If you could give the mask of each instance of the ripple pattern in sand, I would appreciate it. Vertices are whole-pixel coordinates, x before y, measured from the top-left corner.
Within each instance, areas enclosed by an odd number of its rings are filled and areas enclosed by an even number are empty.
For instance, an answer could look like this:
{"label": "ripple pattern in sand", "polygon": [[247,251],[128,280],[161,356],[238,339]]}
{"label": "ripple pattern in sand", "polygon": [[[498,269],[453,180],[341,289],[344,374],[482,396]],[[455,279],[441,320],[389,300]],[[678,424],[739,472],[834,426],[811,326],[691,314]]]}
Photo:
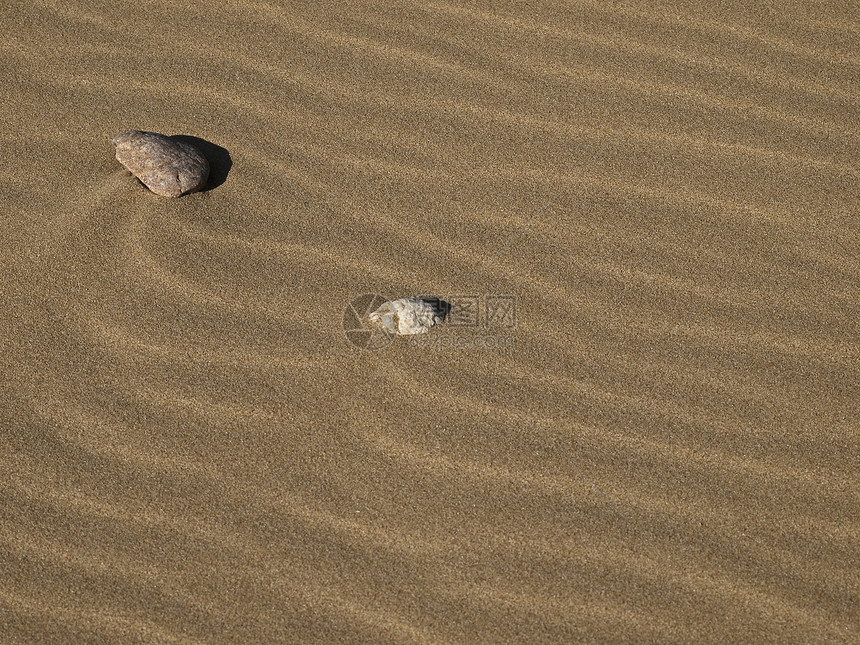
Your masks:
{"label": "ripple pattern in sand", "polygon": [[[497,6],[441,2],[295,4],[249,0],[218,6],[172,0],[116,4],[44,1],[0,9],[5,156],[20,163],[0,169],[0,197],[6,213],[0,250],[0,471],[0,624],[9,642],[286,643],[852,642],[858,638],[856,425],[860,376],[857,193],[859,165],[857,17],[820,7],[811,15],[673,4],[537,3]],[[350,347],[339,326],[344,305],[368,291],[392,295],[513,294],[517,299],[516,344],[503,349],[392,345],[374,354]],[[113,163],[107,141],[128,126],[197,135],[229,150],[233,167],[218,188],[175,201],[154,199]]]}

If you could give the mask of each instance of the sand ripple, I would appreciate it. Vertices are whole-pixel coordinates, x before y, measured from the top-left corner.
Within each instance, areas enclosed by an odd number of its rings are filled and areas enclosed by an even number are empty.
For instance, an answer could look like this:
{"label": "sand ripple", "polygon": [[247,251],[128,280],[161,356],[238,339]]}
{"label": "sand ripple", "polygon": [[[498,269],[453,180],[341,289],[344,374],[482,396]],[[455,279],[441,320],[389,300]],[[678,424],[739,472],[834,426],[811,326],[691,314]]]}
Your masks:
{"label": "sand ripple", "polygon": [[[115,4],[45,0],[0,8],[5,159],[0,175],[0,428],[0,639],[13,643],[442,643],[701,642],[846,643],[858,640],[856,420],[860,411],[857,183],[860,172],[857,19],[844,9],[548,2],[498,6],[432,1],[306,4],[244,0],[223,6],[176,0]],[[345,304],[360,295],[512,295],[518,299],[513,329],[434,329],[423,348],[399,341],[374,353],[353,348],[340,327]],[[198,136],[230,152],[227,180],[210,191],[175,200],[157,200],[115,163],[109,140],[129,127]],[[506,346],[442,344],[478,334],[513,338]]]}

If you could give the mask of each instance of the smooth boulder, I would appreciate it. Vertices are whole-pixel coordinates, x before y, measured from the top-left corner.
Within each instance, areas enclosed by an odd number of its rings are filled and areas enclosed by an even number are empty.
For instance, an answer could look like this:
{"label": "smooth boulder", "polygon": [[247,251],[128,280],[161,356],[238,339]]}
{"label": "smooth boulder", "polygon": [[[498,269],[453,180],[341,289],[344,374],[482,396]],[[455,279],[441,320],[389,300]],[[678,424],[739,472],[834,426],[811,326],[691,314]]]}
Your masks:
{"label": "smooth boulder", "polygon": [[117,160],[153,192],[161,196],[176,197],[200,190],[205,186],[209,176],[210,168],[208,161],[199,151],[189,144],[159,133],[132,130],[121,133],[113,139]]}

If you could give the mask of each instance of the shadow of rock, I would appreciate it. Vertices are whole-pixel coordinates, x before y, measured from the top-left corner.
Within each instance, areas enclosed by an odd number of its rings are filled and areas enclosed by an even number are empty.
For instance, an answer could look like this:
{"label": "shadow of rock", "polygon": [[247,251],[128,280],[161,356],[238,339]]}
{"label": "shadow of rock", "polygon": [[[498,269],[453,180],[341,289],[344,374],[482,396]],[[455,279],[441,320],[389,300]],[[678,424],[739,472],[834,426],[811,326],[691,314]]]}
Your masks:
{"label": "shadow of rock", "polygon": [[438,315],[440,316],[442,322],[447,320],[452,307],[452,304],[437,297],[427,296],[429,297],[422,296],[420,299],[427,304],[433,307]]}
{"label": "shadow of rock", "polygon": [[210,165],[210,174],[206,185],[201,192],[207,192],[223,184],[226,180],[232,165],[232,160],[228,151],[222,147],[198,137],[187,135],[173,135],[168,138],[186,143],[195,147],[199,152],[205,156]]}

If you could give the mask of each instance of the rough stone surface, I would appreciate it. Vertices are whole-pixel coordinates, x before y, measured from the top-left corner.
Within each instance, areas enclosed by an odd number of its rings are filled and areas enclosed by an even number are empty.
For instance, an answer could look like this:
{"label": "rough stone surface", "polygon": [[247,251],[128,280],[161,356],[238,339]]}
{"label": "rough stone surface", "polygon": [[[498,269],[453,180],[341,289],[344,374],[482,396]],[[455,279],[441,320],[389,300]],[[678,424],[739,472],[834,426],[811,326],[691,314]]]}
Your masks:
{"label": "rough stone surface", "polygon": [[112,140],[116,150],[116,159],[154,193],[167,197],[176,197],[202,189],[208,180],[210,169],[209,163],[201,153],[189,144],[157,133],[132,130],[120,134]]}
{"label": "rough stone surface", "polygon": [[426,333],[434,326],[442,322],[445,316],[438,303],[431,300],[413,297],[386,302],[367,317],[370,324],[383,329],[390,334],[399,335],[412,335]]}

